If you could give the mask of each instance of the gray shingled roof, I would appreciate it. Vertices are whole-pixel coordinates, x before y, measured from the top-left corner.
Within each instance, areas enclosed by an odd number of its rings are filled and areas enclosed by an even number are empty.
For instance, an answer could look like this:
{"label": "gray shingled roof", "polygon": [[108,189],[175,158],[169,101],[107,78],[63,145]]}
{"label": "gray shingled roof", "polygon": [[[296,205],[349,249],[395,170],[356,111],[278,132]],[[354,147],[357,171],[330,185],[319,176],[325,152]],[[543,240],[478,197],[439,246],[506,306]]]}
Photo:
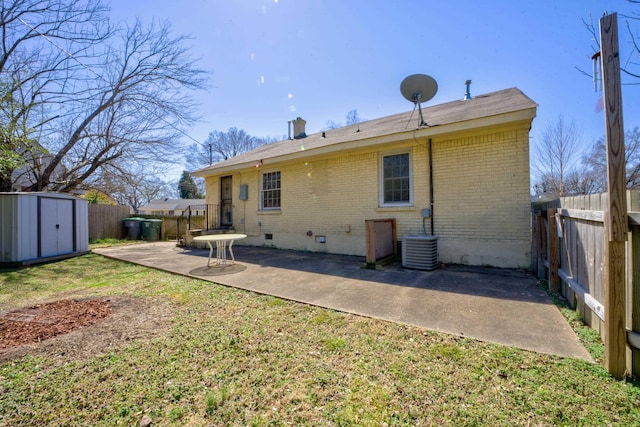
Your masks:
{"label": "gray shingled roof", "polygon": [[[340,149],[340,144],[377,138],[390,135],[413,132],[419,125],[419,112],[416,110],[367,121],[353,125],[325,131],[325,137],[319,132],[300,139],[286,140],[261,146],[256,149],[246,152],[194,172],[195,176],[205,176],[217,173],[220,169],[231,170],[246,167],[248,163],[256,163],[266,159],[271,159],[275,160],[279,157],[289,155],[303,151],[310,156],[322,148],[329,148]],[[536,108],[538,105],[516,88],[511,88],[491,93],[477,96],[469,100],[460,100],[422,108],[424,120],[430,128],[509,113]]]}
{"label": "gray shingled roof", "polygon": [[153,210],[185,210],[188,206],[201,205],[205,204],[205,199],[155,199],[145,206],[141,206],[138,210],[142,211]]}

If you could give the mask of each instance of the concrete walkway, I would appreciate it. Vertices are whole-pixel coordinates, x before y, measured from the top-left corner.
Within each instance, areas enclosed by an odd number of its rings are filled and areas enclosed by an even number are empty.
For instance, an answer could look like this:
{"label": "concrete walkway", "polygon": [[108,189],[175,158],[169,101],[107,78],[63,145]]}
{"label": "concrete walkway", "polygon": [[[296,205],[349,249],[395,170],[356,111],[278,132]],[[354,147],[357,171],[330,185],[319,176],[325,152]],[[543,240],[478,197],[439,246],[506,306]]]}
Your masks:
{"label": "concrete walkway", "polygon": [[301,252],[233,245],[237,264],[224,267],[206,267],[208,250],[201,249],[177,248],[173,242],[156,242],[141,244],[94,249],[93,252],[109,257],[238,288],[355,314],[418,326],[438,331],[538,352],[588,360],[592,359],[562,315],[544,291],[538,288],[534,276],[522,271],[460,266],[446,266],[432,272],[403,269],[399,264],[388,265],[381,271],[362,269],[363,257]]}

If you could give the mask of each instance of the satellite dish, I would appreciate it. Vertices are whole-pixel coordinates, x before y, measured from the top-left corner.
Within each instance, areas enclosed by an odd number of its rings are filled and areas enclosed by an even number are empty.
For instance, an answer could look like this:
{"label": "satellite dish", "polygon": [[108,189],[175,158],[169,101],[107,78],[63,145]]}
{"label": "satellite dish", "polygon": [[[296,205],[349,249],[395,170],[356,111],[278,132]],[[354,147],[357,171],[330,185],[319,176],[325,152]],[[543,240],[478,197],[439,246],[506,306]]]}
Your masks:
{"label": "satellite dish", "polygon": [[434,97],[438,89],[437,82],[430,76],[422,74],[414,74],[407,77],[401,82],[400,89],[403,96],[408,100],[418,106],[421,120],[420,126],[427,126],[423,118],[420,104],[429,100]]}
{"label": "satellite dish", "polygon": [[438,88],[436,81],[430,76],[422,74],[414,74],[405,78],[400,85],[400,91],[405,98],[410,101],[416,103],[426,102],[434,97]]}

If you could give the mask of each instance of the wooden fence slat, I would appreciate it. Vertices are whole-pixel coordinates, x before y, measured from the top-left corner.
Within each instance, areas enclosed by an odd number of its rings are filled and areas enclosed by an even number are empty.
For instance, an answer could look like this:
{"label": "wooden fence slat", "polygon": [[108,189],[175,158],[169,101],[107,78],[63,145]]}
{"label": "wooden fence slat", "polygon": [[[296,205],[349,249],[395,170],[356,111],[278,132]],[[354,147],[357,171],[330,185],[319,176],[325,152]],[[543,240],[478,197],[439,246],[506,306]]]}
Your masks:
{"label": "wooden fence slat", "polygon": [[562,208],[564,209],[559,209],[559,213],[564,217],[567,217],[575,219],[580,219],[589,221],[600,222],[604,222],[604,212],[600,211],[583,210],[575,209],[566,209]]}
{"label": "wooden fence slat", "polygon": [[537,245],[537,255],[538,259],[537,264],[537,277],[542,280],[545,276],[545,268],[544,264],[545,258],[545,223],[543,215],[538,215],[537,218],[538,240]]}
{"label": "wooden fence slat", "polygon": [[585,237],[584,234],[587,223],[584,221],[568,221],[572,223],[575,229],[573,250],[575,255],[574,257],[574,269],[570,273],[579,283],[583,283],[587,282],[588,287],[588,281],[586,280],[587,272],[587,259],[584,246]]}
{"label": "wooden fence slat", "polygon": [[549,257],[548,255],[549,263],[549,288],[550,292],[558,292],[560,284],[558,274],[558,270],[560,261],[559,256],[560,255],[558,241],[556,215],[556,208],[551,208],[547,210],[548,226],[548,247]]}
{"label": "wooden fence slat", "polygon": [[[640,226],[632,227],[631,239],[632,243],[631,255],[632,263],[632,270],[630,271],[631,281],[630,298],[631,296],[631,331],[636,334],[640,334]],[[632,374],[640,379],[640,343],[632,347],[630,364]]]}
{"label": "wooden fence slat", "polygon": [[[596,258],[599,253],[601,255],[602,250],[596,250],[596,244],[600,245],[603,240],[595,238],[599,228],[603,227],[603,224],[598,224],[590,223],[588,224],[584,224],[585,229],[584,236],[584,249],[587,259],[586,264],[587,271],[585,281],[581,282],[584,288],[598,301],[600,301],[597,296],[597,284],[602,282],[598,282],[598,274],[597,270],[599,266]],[[600,328],[593,324],[590,317],[589,319],[589,325],[599,330]],[[585,316],[586,312],[582,314]]]}
{"label": "wooden fence slat", "polygon": [[118,205],[94,204],[88,204],[88,211],[89,237],[91,239],[107,238],[122,239],[125,233],[122,220],[130,215],[130,209],[128,206]]}
{"label": "wooden fence slat", "polygon": [[531,271],[536,273],[540,270],[538,268],[539,258],[539,242],[540,238],[539,234],[538,219],[539,213],[534,213],[531,217]]}
{"label": "wooden fence slat", "polygon": [[564,270],[560,269],[559,271],[559,275],[567,284],[577,296],[583,300],[584,304],[588,306],[600,319],[604,320],[604,305],[597,301],[579,282],[575,280]]}
{"label": "wooden fence slat", "polygon": [[569,257],[570,253],[576,253],[576,244],[577,246],[576,237],[577,231],[576,222],[572,221],[563,221],[562,217],[560,217],[561,224],[563,225],[564,233],[565,248],[564,251],[565,253],[562,259],[566,264],[567,269],[572,276],[576,274],[578,257]]}
{"label": "wooden fence slat", "polygon": [[[598,300],[604,303],[605,299],[605,265],[604,248],[605,236],[604,225],[593,229],[594,233],[593,247],[596,252],[596,263],[597,285],[594,290],[594,294]],[[604,340],[604,322],[597,324],[597,328]]]}
{"label": "wooden fence slat", "polygon": [[640,347],[640,333],[635,332],[631,331],[627,331],[627,338],[631,346],[633,351],[639,351]]}

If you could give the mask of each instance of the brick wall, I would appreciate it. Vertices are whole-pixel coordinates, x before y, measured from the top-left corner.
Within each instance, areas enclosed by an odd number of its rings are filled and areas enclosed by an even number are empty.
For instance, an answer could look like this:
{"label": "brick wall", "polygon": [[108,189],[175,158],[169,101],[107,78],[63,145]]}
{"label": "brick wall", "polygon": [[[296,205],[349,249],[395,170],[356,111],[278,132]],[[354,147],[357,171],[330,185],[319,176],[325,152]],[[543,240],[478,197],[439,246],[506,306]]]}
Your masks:
{"label": "brick wall", "polygon": [[435,233],[443,237],[439,240],[443,261],[464,264],[527,267],[529,263],[530,225],[529,162],[528,123],[524,126],[508,128],[480,135],[470,135],[438,141],[434,146],[434,175],[435,197],[434,205]]}
{"label": "brick wall", "polygon": [[[264,245],[294,249],[365,255],[365,219],[396,218],[398,237],[423,232],[422,208],[429,208],[428,139],[401,142],[379,149],[369,149],[274,165],[266,164],[258,168],[247,169],[233,174],[234,228],[250,236],[241,244]],[[446,135],[432,138],[434,190],[434,220],[441,262],[506,267],[527,267],[529,263],[530,232],[529,163],[529,121],[518,124],[489,129],[482,133]],[[381,153],[400,148],[410,148],[413,173],[413,207],[380,208],[378,188],[379,160]],[[281,170],[282,207],[279,212],[259,212],[260,173]],[[219,177],[208,177],[207,182],[207,203],[219,204]],[[240,184],[248,184],[249,199],[243,202],[238,199]],[[317,242],[318,235],[326,237],[326,243]],[[273,240],[265,240],[265,233],[273,234]],[[429,219],[425,224],[429,232]]]}

